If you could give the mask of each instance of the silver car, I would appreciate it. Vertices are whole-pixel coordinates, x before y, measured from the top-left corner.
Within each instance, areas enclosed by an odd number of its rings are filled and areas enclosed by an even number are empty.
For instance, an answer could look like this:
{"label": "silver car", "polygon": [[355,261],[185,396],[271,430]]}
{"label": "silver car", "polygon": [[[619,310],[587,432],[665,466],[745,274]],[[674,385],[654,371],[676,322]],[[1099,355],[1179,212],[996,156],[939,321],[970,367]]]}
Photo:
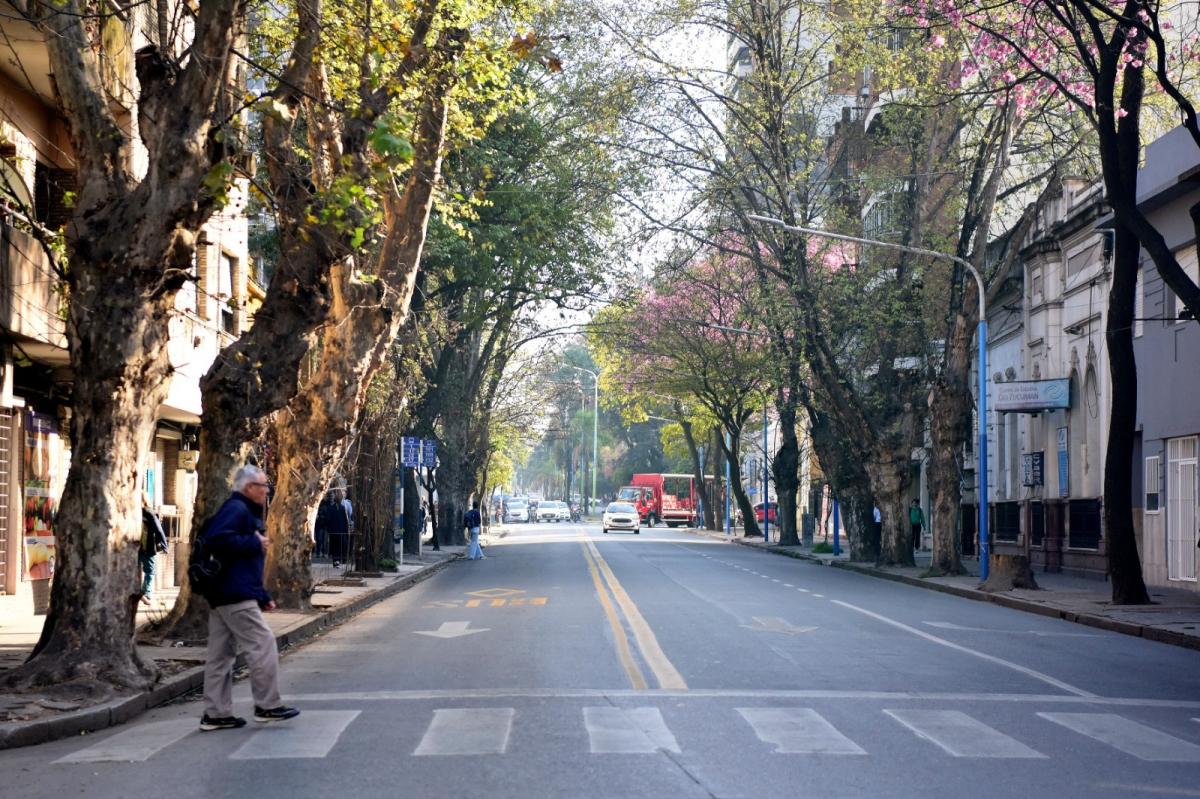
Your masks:
{"label": "silver car", "polygon": [[622,502],[613,502],[608,505],[603,513],[602,522],[603,531],[606,535],[610,530],[630,530],[635,534],[640,534],[640,520],[636,509],[633,505]]}
{"label": "silver car", "polygon": [[510,501],[507,506],[504,517],[504,522],[529,522],[528,506],[522,502]]}

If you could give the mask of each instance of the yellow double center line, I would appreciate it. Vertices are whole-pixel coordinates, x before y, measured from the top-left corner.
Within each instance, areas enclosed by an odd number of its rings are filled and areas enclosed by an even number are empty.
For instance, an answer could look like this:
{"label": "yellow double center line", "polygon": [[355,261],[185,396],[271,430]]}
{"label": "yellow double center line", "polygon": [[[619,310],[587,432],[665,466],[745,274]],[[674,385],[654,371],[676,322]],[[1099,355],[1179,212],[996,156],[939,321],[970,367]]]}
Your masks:
{"label": "yellow double center line", "polygon": [[687,684],[664,653],[651,629],[592,542],[582,542],[584,554],[603,610],[611,628],[618,656],[633,688],[640,690],[649,687],[646,679],[633,657],[629,641],[614,604],[614,600],[628,624],[643,660],[649,667],[660,689],[671,690],[687,690]]}

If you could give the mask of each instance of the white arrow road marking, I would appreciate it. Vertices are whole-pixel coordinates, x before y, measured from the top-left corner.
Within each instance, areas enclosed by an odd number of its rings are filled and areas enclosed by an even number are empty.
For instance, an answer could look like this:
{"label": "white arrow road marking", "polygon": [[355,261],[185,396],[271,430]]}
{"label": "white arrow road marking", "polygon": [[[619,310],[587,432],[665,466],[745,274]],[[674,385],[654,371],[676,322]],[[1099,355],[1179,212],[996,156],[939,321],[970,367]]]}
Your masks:
{"label": "white arrow road marking", "polygon": [[468,629],[470,622],[468,621],[443,622],[438,629],[434,631],[413,631],[417,634],[443,639],[447,639],[459,637],[477,633],[489,631],[491,628],[482,628]]}
{"label": "white arrow road marking", "polygon": [[1031,635],[1045,637],[1103,637],[1102,634],[1073,632],[1059,632],[1028,630],[1003,630],[965,626],[956,624],[951,622],[925,621],[925,625],[943,629],[1021,635]]}
{"label": "white arrow road marking", "polygon": [[762,617],[754,616],[754,625],[740,625],[745,628],[758,631],[782,633],[790,636],[813,631],[818,628],[814,626],[798,627],[779,617]]}

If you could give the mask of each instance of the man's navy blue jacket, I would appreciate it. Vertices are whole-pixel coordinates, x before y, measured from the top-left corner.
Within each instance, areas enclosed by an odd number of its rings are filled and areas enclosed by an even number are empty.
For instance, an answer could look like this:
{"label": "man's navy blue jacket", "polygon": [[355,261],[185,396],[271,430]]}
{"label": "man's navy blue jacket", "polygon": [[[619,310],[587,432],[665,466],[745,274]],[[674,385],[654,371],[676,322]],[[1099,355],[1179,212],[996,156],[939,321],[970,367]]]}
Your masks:
{"label": "man's navy blue jacket", "polygon": [[239,492],[234,492],[207,523],[202,533],[206,549],[220,561],[222,567],[213,587],[204,595],[212,607],[216,607],[251,600],[263,605],[271,600],[263,584],[265,557],[261,543],[257,535],[265,530],[262,514],[262,507]]}

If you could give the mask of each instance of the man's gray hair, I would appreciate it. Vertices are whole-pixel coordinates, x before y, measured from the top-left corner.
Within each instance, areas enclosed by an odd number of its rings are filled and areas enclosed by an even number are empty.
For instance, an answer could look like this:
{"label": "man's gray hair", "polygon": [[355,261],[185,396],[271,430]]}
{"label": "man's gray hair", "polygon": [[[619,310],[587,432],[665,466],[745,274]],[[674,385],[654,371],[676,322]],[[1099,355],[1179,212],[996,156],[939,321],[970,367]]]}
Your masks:
{"label": "man's gray hair", "polygon": [[266,475],[264,471],[255,465],[245,465],[239,469],[235,476],[233,484],[233,490],[240,492],[251,482],[261,481],[265,482]]}

